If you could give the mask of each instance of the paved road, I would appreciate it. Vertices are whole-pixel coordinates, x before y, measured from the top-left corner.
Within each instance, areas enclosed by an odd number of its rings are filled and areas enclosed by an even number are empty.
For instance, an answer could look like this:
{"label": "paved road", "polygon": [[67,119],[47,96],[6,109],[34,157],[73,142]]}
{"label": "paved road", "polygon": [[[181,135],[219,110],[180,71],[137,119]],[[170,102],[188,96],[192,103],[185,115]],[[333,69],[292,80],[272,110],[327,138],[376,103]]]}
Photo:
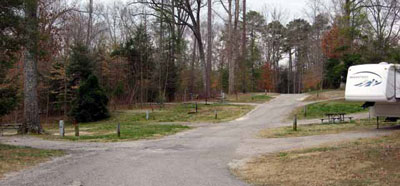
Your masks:
{"label": "paved road", "polygon": [[[297,106],[305,104],[299,101],[305,95],[282,95],[268,103],[260,105],[246,116],[236,121],[214,125],[208,125],[161,139],[144,141],[117,143],[82,143],[60,142],[47,142],[34,138],[0,138],[0,142],[19,145],[23,144],[41,148],[60,149],[67,149],[71,154],[40,165],[32,169],[10,175],[4,180],[0,181],[0,185],[88,185],[92,186],[111,185],[133,185],[137,186],[158,185],[168,186],[197,185],[205,186],[209,185],[226,186],[247,185],[230,174],[228,164],[235,159],[239,160],[258,153],[263,153],[254,145],[261,142],[254,138],[256,132],[264,128],[286,125],[283,121],[289,112]],[[271,146],[271,142],[265,141],[264,142]]]}

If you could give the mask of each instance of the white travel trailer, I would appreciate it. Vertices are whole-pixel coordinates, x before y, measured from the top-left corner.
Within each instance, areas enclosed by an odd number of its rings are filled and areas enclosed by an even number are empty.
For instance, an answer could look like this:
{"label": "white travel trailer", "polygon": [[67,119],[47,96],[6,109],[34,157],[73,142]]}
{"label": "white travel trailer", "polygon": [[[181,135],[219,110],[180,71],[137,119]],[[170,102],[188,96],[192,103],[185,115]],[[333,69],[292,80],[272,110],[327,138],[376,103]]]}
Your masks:
{"label": "white travel trailer", "polygon": [[348,71],[345,95],[345,99],[348,101],[360,101],[371,102],[373,106],[370,113],[374,116],[393,117],[400,117],[400,65],[389,64],[385,62],[378,64],[371,64],[351,66]]}

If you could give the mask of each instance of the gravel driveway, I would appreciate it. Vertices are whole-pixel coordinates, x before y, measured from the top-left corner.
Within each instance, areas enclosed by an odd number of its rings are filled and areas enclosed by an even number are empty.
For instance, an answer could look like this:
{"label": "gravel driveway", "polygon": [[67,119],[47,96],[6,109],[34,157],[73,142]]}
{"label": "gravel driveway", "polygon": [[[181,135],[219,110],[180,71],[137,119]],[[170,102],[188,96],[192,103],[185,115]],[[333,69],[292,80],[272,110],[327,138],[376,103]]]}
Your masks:
{"label": "gravel driveway", "polygon": [[[46,141],[31,137],[0,137],[0,142],[17,145],[26,145],[39,148],[56,149],[63,149],[68,151],[69,155],[39,165],[31,169],[8,175],[5,180],[0,181],[0,185],[49,185],[53,186],[60,185],[88,185],[92,186],[125,185],[139,186],[156,185],[168,186],[199,185],[232,186],[247,185],[230,174],[228,164],[235,160],[240,160],[260,153],[277,151],[284,149],[282,145],[301,147],[301,143],[307,147],[307,140],[312,141],[312,146],[327,142],[327,140],[341,140],[341,138],[330,137],[289,139],[281,141],[273,141],[255,138],[255,133],[262,129],[288,125],[288,122],[282,122],[293,109],[300,105],[305,105],[300,101],[305,95],[281,95],[266,104],[257,105],[257,108],[242,118],[235,121],[220,124],[206,125],[171,136],[156,140],[149,140],[132,142],[110,143],[78,143],[63,141]],[[346,139],[364,137],[368,137],[381,134],[382,133],[363,135],[357,134],[347,135]]]}

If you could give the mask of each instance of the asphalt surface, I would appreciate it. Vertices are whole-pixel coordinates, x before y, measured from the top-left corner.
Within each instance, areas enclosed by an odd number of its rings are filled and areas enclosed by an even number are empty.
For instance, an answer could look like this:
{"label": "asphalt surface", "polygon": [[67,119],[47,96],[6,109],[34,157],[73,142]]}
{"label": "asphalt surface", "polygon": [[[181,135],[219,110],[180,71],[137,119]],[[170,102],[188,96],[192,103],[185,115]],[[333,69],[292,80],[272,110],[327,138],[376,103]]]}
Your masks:
{"label": "asphalt surface", "polygon": [[[60,185],[82,185],[99,186],[118,185],[149,186],[194,186],[198,185],[205,186],[211,185],[220,186],[248,185],[237,179],[230,173],[229,168],[230,163],[261,153],[273,151],[273,149],[282,150],[280,147],[285,144],[289,145],[300,144],[307,145],[307,138],[297,140],[292,138],[292,143],[288,142],[267,141],[263,139],[256,139],[255,134],[261,129],[283,126],[289,123],[283,122],[289,113],[296,107],[305,104],[300,101],[305,95],[281,95],[266,104],[260,105],[254,110],[242,118],[235,121],[219,124],[205,125],[201,127],[157,140],[151,140],[131,142],[111,143],[77,143],[61,141],[46,141],[31,137],[7,138],[0,138],[0,142],[18,145],[26,145],[39,148],[58,149],[68,150],[68,155],[40,165],[33,168],[9,175],[4,179],[0,181],[0,185],[49,185],[53,186]],[[320,141],[325,142],[333,139],[333,137]],[[319,138],[311,139],[317,142]],[[317,145],[314,141],[312,145]]]}

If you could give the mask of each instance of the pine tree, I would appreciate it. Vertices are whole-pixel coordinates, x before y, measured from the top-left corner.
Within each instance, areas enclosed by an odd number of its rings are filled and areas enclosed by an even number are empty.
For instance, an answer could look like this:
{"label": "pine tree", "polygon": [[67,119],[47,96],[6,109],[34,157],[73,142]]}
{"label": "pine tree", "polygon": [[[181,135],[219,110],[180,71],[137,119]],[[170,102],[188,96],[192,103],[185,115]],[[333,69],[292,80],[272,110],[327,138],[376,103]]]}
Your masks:
{"label": "pine tree", "polygon": [[75,87],[79,85],[81,81],[85,81],[93,72],[93,66],[94,61],[89,52],[89,50],[84,44],[77,42],[72,48],[71,56],[70,57],[70,61],[67,68],[67,75],[70,79],[70,84],[74,87],[75,85]]}
{"label": "pine tree", "polygon": [[21,23],[23,19],[19,13],[18,15],[18,10],[22,10],[23,7],[22,0],[3,0],[1,3],[0,10],[1,14],[0,19],[0,81],[0,116],[6,115],[14,109],[18,102],[17,91],[14,81],[16,79],[11,79],[7,77],[8,71],[14,64],[17,58],[17,53],[19,50],[22,43],[22,39],[18,35],[23,32],[23,28]]}
{"label": "pine tree", "polygon": [[110,117],[109,110],[108,112],[107,105],[109,100],[106,95],[104,90],[100,86],[97,77],[93,75],[90,75],[87,80],[82,83],[78,90],[78,95],[72,106],[71,115],[77,122],[87,122],[98,121]]}

